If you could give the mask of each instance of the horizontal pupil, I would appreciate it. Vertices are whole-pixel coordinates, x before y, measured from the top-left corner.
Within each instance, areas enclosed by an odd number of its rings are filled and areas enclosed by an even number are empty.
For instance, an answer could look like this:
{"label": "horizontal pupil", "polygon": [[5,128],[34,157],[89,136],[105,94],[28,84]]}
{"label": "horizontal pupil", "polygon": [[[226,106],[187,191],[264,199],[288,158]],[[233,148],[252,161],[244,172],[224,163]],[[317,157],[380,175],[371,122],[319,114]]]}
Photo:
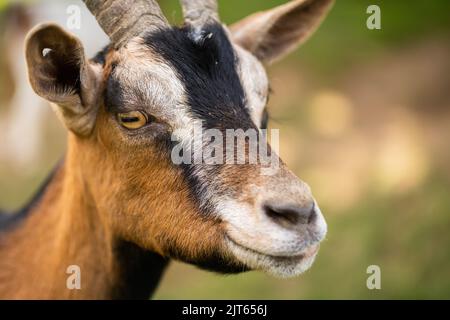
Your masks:
{"label": "horizontal pupil", "polygon": [[121,121],[125,123],[136,122],[140,120],[138,117],[124,117],[126,118],[121,118]]}

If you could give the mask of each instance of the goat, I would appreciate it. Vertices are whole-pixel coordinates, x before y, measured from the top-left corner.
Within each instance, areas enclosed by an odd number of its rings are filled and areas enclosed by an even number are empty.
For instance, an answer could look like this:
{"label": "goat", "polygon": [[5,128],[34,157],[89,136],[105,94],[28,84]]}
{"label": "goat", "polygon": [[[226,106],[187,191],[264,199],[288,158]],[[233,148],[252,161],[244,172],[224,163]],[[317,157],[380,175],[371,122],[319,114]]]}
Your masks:
{"label": "goat", "polygon": [[[0,129],[2,133],[0,137],[1,148],[0,153],[0,160],[15,169],[24,170],[31,168],[38,162],[43,153],[41,149],[45,142],[43,128],[50,111],[41,106],[46,103],[41,97],[37,96],[29,84],[26,69],[26,62],[22,55],[24,39],[31,26],[42,21],[53,21],[64,24],[67,17],[65,13],[70,2],[61,1],[35,1],[31,4],[14,3],[9,6],[4,14],[4,40],[6,44],[4,55],[11,70],[15,90],[7,109],[8,111],[4,118],[0,120]],[[107,37],[96,24],[95,19],[89,15],[88,8],[79,11],[83,18],[83,28],[72,30],[83,39],[85,49],[88,54],[96,52],[104,44],[108,42]]]}
{"label": "goat", "polygon": [[[26,39],[25,51],[30,83],[35,92],[49,102],[68,130],[67,152],[31,203],[0,226],[0,298],[79,299],[145,299],[153,293],[170,259],[175,259],[220,273],[236,273],[249,270],[261,270],[280,277],[296,276],[310,267],[327,230],[325,220],[307,184],[298,179],[281,161],[275,173],[270,175],[260,175],[261,165],[247,163],[239,165],[174,164],[171,158],[173,132],[181,143],[190,144],[193,138],[188,132],[195,121],[201,120],[207,129],[223,131],[227,129],[260,130],[266,127],[269,84],[263,64],[270,64],[293,50],[316,29],[332,5],[333,0],[294,0],[273,9],[252,15],[229,27],[220,23],[216,0],[181,0],[185,22],[182,27],[171,27],[154,0],[126,0],[106,1],[84,0],[86,5],[112,42],[91,60],[87,59],[81,42],[56,24],[44,23],[31,30]],[[81,287],[76,289],[67,287],[67,268],[77,265],[81,273]]]}

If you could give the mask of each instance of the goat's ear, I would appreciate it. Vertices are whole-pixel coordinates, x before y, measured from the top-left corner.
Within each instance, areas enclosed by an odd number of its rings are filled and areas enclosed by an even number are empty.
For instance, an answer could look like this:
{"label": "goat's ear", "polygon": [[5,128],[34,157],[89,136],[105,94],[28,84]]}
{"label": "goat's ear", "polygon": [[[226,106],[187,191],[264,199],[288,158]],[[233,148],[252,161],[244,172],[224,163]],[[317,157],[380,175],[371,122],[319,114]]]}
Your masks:
{"label": "goat's ear", "polygon": [[269,64],[283,57],[295,49],[307,39],[318,27],[326,15],[333,4],[334,0],[295,0],[270,10],[254,14],[230,26],[233,40],[241,46],[249,51],[262,61]]}
{"label": "goat's ear", "polygon": [[90,134],[95,125],[100,91],[100,82],[102,71],[102,66],[91,63],[86,59],[83,46],[78,38],[68,33],[56,24],[50,23],[43,23],[31,30],[26,39],[26,59],[28,67],[29,80],[35,92],[46,100],[50,101],[67,128],[79,135],[86,136]]}

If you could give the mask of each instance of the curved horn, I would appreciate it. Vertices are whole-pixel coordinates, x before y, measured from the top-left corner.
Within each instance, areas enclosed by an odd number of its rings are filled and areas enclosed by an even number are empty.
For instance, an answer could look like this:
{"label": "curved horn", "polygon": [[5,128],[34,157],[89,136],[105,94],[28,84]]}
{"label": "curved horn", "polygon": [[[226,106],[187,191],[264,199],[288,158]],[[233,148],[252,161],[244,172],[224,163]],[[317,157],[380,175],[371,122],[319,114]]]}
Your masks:
{"label": "curved horn", "polygon": [[192,26],[200,28],[209,22],[215,22],[219,21],[218,8],[217,0],[181,0],[182,10],[183,8],[183,14],[186,22]]}
{"label": "curved horn", "polygon": [[149,30],[167,27],[169,24],[156,1],[152,0],[83,0],[89,10],[95,17],[101,27],[115,45],[120,46],[131,38]]}

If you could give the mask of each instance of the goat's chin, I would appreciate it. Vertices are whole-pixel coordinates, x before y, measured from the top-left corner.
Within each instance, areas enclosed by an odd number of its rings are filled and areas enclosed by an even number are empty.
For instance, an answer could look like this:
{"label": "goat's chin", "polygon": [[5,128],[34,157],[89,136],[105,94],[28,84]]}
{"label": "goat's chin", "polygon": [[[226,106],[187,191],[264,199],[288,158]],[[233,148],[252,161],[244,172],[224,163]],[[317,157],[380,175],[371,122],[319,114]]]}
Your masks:
{"label": "goat's chin", "polygon": [[205,253],[200,256],[196,256],[195,258],[187,257],[179,254],[171,257],[176,260],[184,262],[195,266],[199,268],[204,270],[222,274],[236,274],[244,272],[251,271],[251,268],[235,258],[233,255],[223,252],[216,251],[207,254]]}
{"label": "goat's chin", "polygon": [[228,240],[229,253],[213,253],[200,258],[198,257],[194,260],[180,257],[176,257],[177,260],[192,264],[200,268],[205,270],[223,274],[235,274],[250,271],[261,271],[278,278],[288,278],[300,275],[311,267],[316,257],[319,245],[310,246],[300,254],[295,256],[274,256],[262,254]]}
{"label": "goat's chin", "polygon": [[242,246],[230,239],[228,239],[228,245],[234,256],[250,270],[259,270],[279,278],[288,278],[297,276],[309,269],[312,265],[318,252],[319,246],[318,244],[307,247],[302,252],[297,255],[289,256],[276,256],[260,253],[249,248]]}
{"label": "goat's chin", "polygon": [[311,267],[317,254],[319,247],[318,243],[311,245],[296,253],[288,256],[271,255],[259,252],[239,244],[227,236],[224,236],[224,246],[208,253],[204,252],[201,254],[198,253],[194,256],[186,256],[178,251],[177,254],[172,254],[177,250],[172,250],[171,258],[193,265],[205,270],[223,274],[235,274],[250,271],[261,271],[278,278],[288,278],[300,275]]}

